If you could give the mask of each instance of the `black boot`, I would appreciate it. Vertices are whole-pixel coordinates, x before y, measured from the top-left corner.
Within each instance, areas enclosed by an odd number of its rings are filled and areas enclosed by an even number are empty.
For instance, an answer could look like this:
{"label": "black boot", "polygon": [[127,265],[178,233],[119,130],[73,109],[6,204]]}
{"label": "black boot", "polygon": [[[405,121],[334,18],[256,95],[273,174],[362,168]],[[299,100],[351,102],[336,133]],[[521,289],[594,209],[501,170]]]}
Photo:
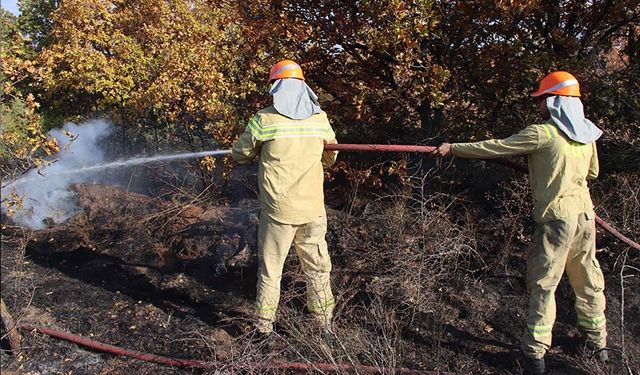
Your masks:
{"label": "black boot", "polygon": [[324,328],[321,332],[321,336],[323,340],[329,347],[334,349],[339,347],[339,345],[337,337],[335,333],[336,332],[329,328]]}
{"label": "black boot", "polygon": [[595,353],[595,357],[599,362],[603,364],[609,362],[609,357],[608,352],[606,348],[601,348]]}
{"label": "black boot", "polygon": [[586,347],[585,352],[586,354],[595,359],[602,364],[609,362],[608,348],[604,347],[599,347],[590,341],[586,341],[585,346]]}
{"label": "black boot", "polygon": [[545,366],[545,362],[544,358],[539,359],[535,359],[530,357],[524,356],[523,361],[523,375],[544,375],[546,371]]}
{"label": "black boot", "polygon": [[252,332],[250,338],[251,342],[256,346],[260,348],[262,352],[266,354],[271,351],[275,343],[275,335],[273,332],[265,333],[256,330]]}

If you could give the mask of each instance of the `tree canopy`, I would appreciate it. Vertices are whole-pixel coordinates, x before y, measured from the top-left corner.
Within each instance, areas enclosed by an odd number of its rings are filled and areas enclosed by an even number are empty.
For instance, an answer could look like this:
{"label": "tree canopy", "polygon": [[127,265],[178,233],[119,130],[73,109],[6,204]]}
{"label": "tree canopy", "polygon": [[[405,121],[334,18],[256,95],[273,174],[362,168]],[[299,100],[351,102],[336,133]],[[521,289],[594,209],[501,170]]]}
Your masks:
{"label": "tree canopy", "polygon": [[215,144],[230,145],[253,112],[269,103],[267,77],[269,68],[283,57],[299,61],[311,86],[320,94],[321,101],[341,139],[357,142],[426,142],[433,138],[460,140],[503,135],[536,120],[534,104],[528,95],[547,72],[559,69],[569,70],[580,80],[588,115],[607,131],[606,137],[633,141],[639,138],[639,31],[640,13],[635,0],[579,1],[575,0],[485,1],[394,0],[321,2],[306,0],[214,1],[208,0],[23,0],[18,20],[3,11],[3,105],[14,95],[23,98],[32,95],[43,130],[67,120],[102,116],[111,118],[131,142],[161,149],[164,143],[197,149]]}

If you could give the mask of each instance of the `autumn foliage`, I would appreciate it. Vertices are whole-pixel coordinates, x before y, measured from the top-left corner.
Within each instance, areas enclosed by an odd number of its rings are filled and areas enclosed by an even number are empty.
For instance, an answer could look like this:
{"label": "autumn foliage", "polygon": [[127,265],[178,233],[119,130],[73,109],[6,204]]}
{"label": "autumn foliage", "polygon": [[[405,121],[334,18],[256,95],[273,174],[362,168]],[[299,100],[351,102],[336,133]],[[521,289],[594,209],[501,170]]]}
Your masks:
{"label": "autumn foliage", "polygon": [[635,0],[596,1],[462,1],[408,0],[318,2],[309,0],[214,1],[150,0],[22,0],[22,16],[16,18],[3,11],[3,117],[22,118],[21,122],[3,120],[3,159],[6,163],[8,149],[28,144],[33,152],[49,147],[32,134],[36,126],[44,131],[67,120],[80,120],[96,116],[110,118],[121,130],[120,153],[207,149],[219,145],[229,147],[243,127],[250,113],[269,103],[266,78],[270,65],[285,57],[299,61],[312,87],[316,89],[341,141],[431,143],[444,139],[459,140],[505,135],[537,119],[528,95],[543,75],[554,69],[568,69],[582,81],[585,105],[592,119],[605,130],[606,138],[633,142],[639,138],[639,11]]}

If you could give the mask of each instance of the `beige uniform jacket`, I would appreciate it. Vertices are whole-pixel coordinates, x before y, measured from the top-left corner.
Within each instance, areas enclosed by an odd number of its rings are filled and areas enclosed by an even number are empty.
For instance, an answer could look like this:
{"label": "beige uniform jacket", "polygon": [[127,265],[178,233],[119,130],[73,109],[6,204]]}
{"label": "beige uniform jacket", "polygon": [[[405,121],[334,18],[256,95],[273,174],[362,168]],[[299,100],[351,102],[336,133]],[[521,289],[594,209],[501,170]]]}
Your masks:
{"label": "beige uniform jacket", "polygon": [[541,223],[564,218],[584,212],[593,217],[593,207],[588,187],[587,180],[596,178],[599,172],[599,167],[595,142],[585,145],[570,140],[550,122],[529,126],[518,133],[501,140],[492,140],[470,143],[460,143],[452,144],[451,152],[456,156],[468,158],[495,158],[512,155],[527,155],[531,189],[534,202],[533,219]]}
{"label": "beige uniform jacket", "polygon": [[273,220],[285,224],[305,224],[325,215],[323,188],[324,173],[323,166],[328,167],[336,161],[337,151],[324,151],[324,145],[328,143],[336,143],[335,134],[329,123],[326,113],[322,112],[304,120],[293,120],[279,114],[272,105],[257,112],[252,118],[244,132],[234,145],[232,155],[235,161],[241,164],[250,162],[256,155],[260,154],[258,177],[261,207]]}

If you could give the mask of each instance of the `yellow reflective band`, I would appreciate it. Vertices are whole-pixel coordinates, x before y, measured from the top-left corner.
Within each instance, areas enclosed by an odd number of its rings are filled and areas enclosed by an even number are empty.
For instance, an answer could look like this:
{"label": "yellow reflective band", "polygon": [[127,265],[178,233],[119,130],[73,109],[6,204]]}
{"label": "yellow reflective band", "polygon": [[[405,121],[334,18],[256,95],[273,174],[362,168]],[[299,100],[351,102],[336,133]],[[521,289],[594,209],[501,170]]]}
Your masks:
{"label": "yellow reflective band", "polygon": [[595,329],[600,328],[601,328],[605,325],[606,321],[606,319],[604,315],[599,317],[593,318],[580,318],[577,323],[579,327]]}
{"label": "yellow reflective band", "polygon": [[582,144],[578,142],[572,141],[568,141],[568,145],[564,146],[563,150],[563,154],[568,155],[573,157],[584,156],[588,155],[591,146],[589,145]]}
{"label": "yellow reflective band", "polygon": [[552,330],[552,326],[551,326],[550,326],[528,325],[527,327],[529,331],[534,338],[541,338],[546,337],[550,335]]}
{"label": "yellow reflective band", "polygon": [[255,116],[254,117],[253,116],[249,122],[249,125],[252,125],[257,128],[260,128],[260,124],[258,120],[257,120]]}
{"label": "yellow reflective band", "polygon": [[262,139],[261,138],[260,124],[258,122],[254,117],[249,121],[248,126],[253,136],[258,139]]}
{"label": "yellow reflective band", "polygon": [[280,138],[303,137],[316,137],[325,138],[329,136],[331,129],[329,126],[323,123],[285,123],[275,124],[267,126],[263,126],[254,118],[249,122],[248,126],[253,136],[257,139],[264,141]]}
{"label": "yellow reflective band", "polygon": [[268,136],[263,136],[265,137],[260,140],[265,141],[267,141],[276,139],[289,138],[302,137],[300,138],[312,137],[319,138],[323,138],[327,135],[324,133],[288,133],[286,134],[276,134]]}
{"label": "yellow reflective band", "polygon": [[551,130],[557,138],[558,135],[559,136],[557,128],[553,125],[549,125],[551,129]]}
{"label": "yellow reflective band", "polygon": [[280,129],[284,129],[294,127],[294,128],[307,127],[327,128],[329,126],[325,123],[318,123],[306,122],[301,124],[299,123],[286,123],[272,124],[267,126],[263,126],[262,128],[263,130]]}
{"label": "yellow reflective band", "polygon": [[264,136],[277,134],[284,133],[282,134],[289,133],[312,133],[310,132],[317,133],[327,133],[327,128],[321,128],[313,126],[305,127],[307,126],[301,126],[299,127],[292,127],[284,129],[280,129],[264,130],[260,131],[260,134]]}

